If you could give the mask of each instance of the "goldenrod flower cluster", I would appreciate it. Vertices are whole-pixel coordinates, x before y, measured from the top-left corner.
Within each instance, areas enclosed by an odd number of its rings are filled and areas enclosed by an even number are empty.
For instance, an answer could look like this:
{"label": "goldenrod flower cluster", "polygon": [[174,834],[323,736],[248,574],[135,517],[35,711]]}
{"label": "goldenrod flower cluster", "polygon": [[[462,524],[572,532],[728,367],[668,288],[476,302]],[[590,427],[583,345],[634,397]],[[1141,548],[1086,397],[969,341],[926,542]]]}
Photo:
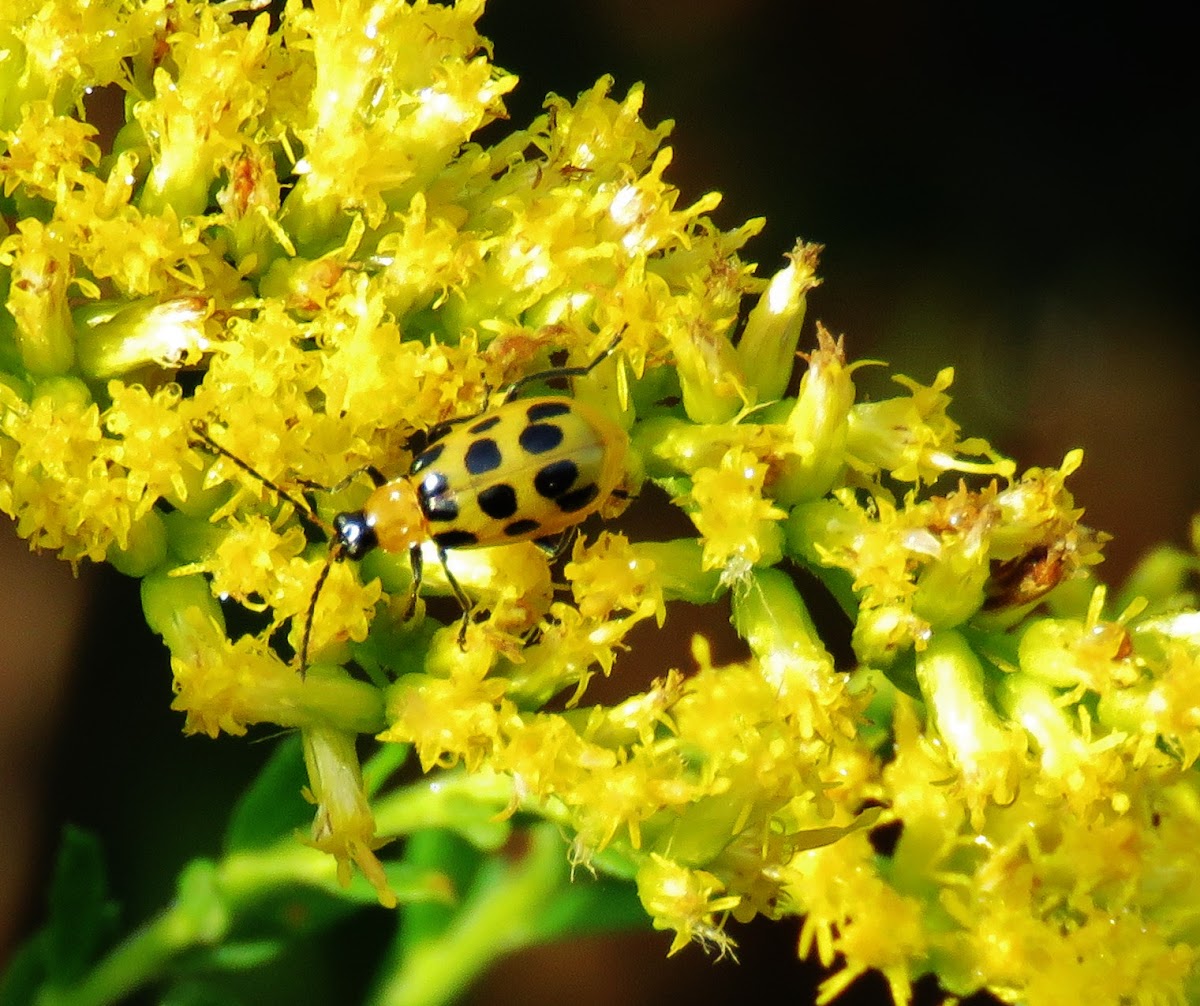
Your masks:
{"label": "goldenrod flower cluster", "polygon": [[[875,968],[903,1005],[917,977],[932,972],[957,995],[985,988],[1009,1003],[1200,1003],[1200,776],[1200,615],[1188,587],[1196,556],[1158,552],[1115,604],[1092,576],[1105,536],[1087,529],[1066,484],[1083,455],[1024,473],[949,418],[951,369],[926,384],[898,376],[895,397],[860,402],[843,342],[821,328],[800,342],[820,249],[801,243],[768,281],[740,256],[761,220],[724,232],[710,219],[715,193],[688,204],[667,180],[669,124],[643,124],[639,86],[618,95],[607,78],[574,100],[552,96],[532,124],[501,124],[516,77],[498,68],[476,26],[484,1],[289,0],[276,24],[244,3],[15,0],[1,15],[0,506],[31,544],[70,561],[106,561],[142,581],[145,616],[170,649],[175,699],[187,730],[217,736],[268,724],[300,732],[316,816],[304,850],[290,835],[274,852],[273,883],[316,883],[326,861],[343,884],[361,873],[385,906],[461,896],[449,879],[415,885],[406,873],[439,828],[491,854],[532,817],[530,863],[561,862],[553,884],[587,883],[590,872],[629,880],[654,926],[726,953],[737,938],[731,919],[803,917],[799,949],[834,967],[824,999]],[[484,412],[502,387],[555,365],[583,366],[612,344],[617,348],[572,389],[630,431],[629,485],[658,486],[695,526],[678,540],[632,540],[602,522],[589,526],[557,566],[533,544],[450,551],[447,567],[475,606],[461,646],[450,581],[432,549],[415,613],[406,554],[334,563],[313,607],[329,544],[310,532],[366,498],[368,466],[402,479],[418,447],[447,423]],[[653,666],[653,684],[621,688],[619,658],[638,623],[662,625],[678,599],[731,612],[746,658],[718,664],[701,636],[688,652],[632,654]],[[796,583],[835,597],[851,625],[852,660],[836,663]],[[206,897],[231,899],[255,860],[238,858],[207,877]],[[385,986],[399,1003],[432,964],[415,951]],[[98,107],[124,101],[124,124],[110,137],[90,123]],[[401,786],[394,777],[411,751],[426,777]],[[615,676],[616,701],[592,700],[595,675]]]}

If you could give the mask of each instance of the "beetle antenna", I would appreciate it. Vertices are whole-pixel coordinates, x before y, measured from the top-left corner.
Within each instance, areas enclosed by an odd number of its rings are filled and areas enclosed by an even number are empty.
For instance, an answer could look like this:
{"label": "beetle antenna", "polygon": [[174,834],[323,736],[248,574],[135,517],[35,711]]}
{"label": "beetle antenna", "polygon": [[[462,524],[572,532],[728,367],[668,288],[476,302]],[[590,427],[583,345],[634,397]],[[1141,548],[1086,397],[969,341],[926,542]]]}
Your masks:
{"label": "beetle antenna", "polygon": [[206,447],[209,451],[228,460],[273,492],[281,499],[291,504],[301,518],[317,528],[328,537],[332,537],[331,529],[322,522],[306,499],[291,493],[261,473],[248,463],[215,440],[200,421],[192,423],[193,445]]}
{"label": "beetle antenna", "polygon": [[319,597],[326,583],[334,563],[341,555],[343,550],[340,541],[335,539],[329,549],[327,557],[315,583],[312,597],[305,618],[300,651],[300,676],[304,679],[309,663],[308,656],[315,613]]}
{"label": "beetle antenna", "polygon": [[557,367],[523,376],[510,384],[504,389],[502,401],[506,404],[514,399],[518,391],[523,387],[531,383],[564,378],[586,376],[617,349],[623,337],[624,329],[608,345],[608,346],[586,365]]}

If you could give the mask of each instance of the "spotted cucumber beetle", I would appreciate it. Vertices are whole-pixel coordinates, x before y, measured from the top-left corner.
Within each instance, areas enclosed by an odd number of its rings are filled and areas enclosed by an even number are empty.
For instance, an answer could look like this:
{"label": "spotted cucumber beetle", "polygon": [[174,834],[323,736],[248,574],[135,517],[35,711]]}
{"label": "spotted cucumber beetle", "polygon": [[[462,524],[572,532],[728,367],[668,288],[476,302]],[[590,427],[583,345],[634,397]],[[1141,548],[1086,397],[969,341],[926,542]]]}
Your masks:
{"label": "spotted cucumber beetle", "polygon": [[[306,669],[316,606],[333,563],[343,557],[358,561],[378,547],[388,553],[408,552],[413,581],[405,618],[413,613],[422,580],[423,544],[432,542],[448,583],[463,611],[458,642],[463,645],[473,605],[449,568],[447,551],[569,536],[583,519],[600,510],[612,498],[622,498],[628,451],[628,435],[614,420],[587,404],[565,395],[518,398],[520,390],[531,383],[588,375],[617,348],[619,337],[586,366],[555,368],[526,376],[506,388],[500,405],[437,427],[406,473],[390,480],[374,467],[363,469],[376,485],[359,510],[337,513],[331,529],[321,525],[330,538],[330,547],[305,618],[300,654],[301,674]],[[276,486],[197,427],[195,433],[204,446],[234,462],[319,524],[311,507]]]}

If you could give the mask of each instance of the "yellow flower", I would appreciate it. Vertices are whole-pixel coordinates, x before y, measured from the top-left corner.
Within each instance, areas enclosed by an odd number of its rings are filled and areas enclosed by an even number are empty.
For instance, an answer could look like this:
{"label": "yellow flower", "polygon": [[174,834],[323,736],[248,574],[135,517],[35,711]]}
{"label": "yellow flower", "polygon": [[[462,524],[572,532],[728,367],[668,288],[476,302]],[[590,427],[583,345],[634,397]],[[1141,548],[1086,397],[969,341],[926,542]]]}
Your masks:
{"label": "yellow flower", "polygon": [[367,0],[344,3],[322,0],[306,11],[296,2],[288,7],[288,25],[299,51],[297,70],[311,89],[296,112],[299,121],[278,123],[294,130],[306,154],[295,166],[301,181],[284,206],[284,219],[302,250],[328,239],[345,220],[344,209],[360,209],[372,229],[385,222],[390,206],[404,206],[406,197],[436,182],[462,144],[477,128],[504,114],[501,97],[515,85],[515,78],[493,66],[487,58],[488,45],[473,27],[483,8],[481,0],[446,6],[424,2],[398,4]]}
{"label": "yellow flower", "polygon": [[[607,76],[573,100],[552,95],[534,122],[499,130],[516,77],[497,66],[477,26],[483,1],[289,0],[277,17],[233,18],[239,4],[47,1],[0,13],[0,178],[8,212],[0,247],[0,506],[32,545],[140,576],[146,620],[170,648],[175,708],[189,733],[243,735],[259,724],[301,731],[316,815],[309,843],[333,856],[343,882],[357,869],[387,906],[409,897],[376,821],[407,836],[436,827],[472,843],[480,862],[533,817],[566,838],[561,860],[634,883],[653,925],[725,954],[734,946],[729,921],[804,915],[801,949],[840,969],[823,986],[823,1002],[875,968],[901,1004],[929,971],[957,996],[985,988],[1009,1001],[1181,1002],[1195,996],[1200,653],[1193,557],[1174,549],[1141,568],[1115,610],[1091,577],[1104,545],[1065,486],[1083,454],[1025,473],[950,418],[952,369],[885,401],[858,401],[848,343],[820,327],[798,355],[819,248],[799,243],[770,280],[739,255],[762,221],[723,231],[709,217],[720,195],[683,202],[671,179],[670,123],[643,123],[641,85],[617,97]],[[405,546],[354,562],[337,534],[379,483],[417,480],[412,464],[449,429],[477,435],[501,400],[568,394],[611,419],[601,443],[564,459],[585,472],[628,451],[614,491],[563,557],[485,529],[483,519],[439,510],[414,561]],[[456,460],[447,487],[464,500],[509,482],[537,487],[537,451],[511,430],[496,443],[497,475]],[[733,626],[744,648],[719,662],[703,636],[687,652],[659,652],[654,636],[682,600]],[[88,121],[87,89],[120,88],[130,118],[109,143]],[[533,492],[513,527],[553,512],[555,496]],[[397,772],[411,752],[432,781],[413,783]],[[692,520],[688,523],[658,520],[671,500]],[[360,769],[357,744],[375,744],[376,758]]]}
{"label": "yellow flower", "polygon": [[470,661],[455,677],[448,679],[429,677],[399,680],[388,702],[389,728],[379,736],[384,741],[412,743],[424,767],[452,766],[461,759],[469,770],[477,768],[489,757],[498,741],[504,718],[512,712],[500,704],[504,691],[504,682],[483,677],[486,667],[480,668],[477,661]]}
{"label": "yellow flower", "polygon": [[985,808],[990,801],[1005,805],[1014,798],[1024,765],[1027,737],[1013,725],[1004,722],[993,710],[986,694],[983,666],[960,634],[948,630],[933,635],[925,649],[916,658],[916,673],[922,694],[928,704],[934,726],[960,776],[964,799],[976,826],[981,825]]}
{"label": "yellow flower", "polygon": [[[869,969],[882,971],[895,1004],[909,1004],[917,971],[913,963],[925,959],[930,943],[926,925],[926,906],[918,899],[891,886],[871,868],[871,848],[865,838],[855,837],[799,855],[787,870],[789,892],[806,915],[799,942],[802,954],[814,949],[825,966],[834,965],[838,953],[844,957],[844,964],[822,983],[818,1003],[829,1003]],[[863,903],[874,906],[870,913],[858,910]]]}
{"label": "yellow flower", "polygon": [[21,107],[21,118],[16,127],[0,136],[7,149],[7,155],[0,164],[0,178],[4,179],[4,193],[9,196],[20,187],[26,194],[48,200],[54,200],[76,186],[94,181],[85,171],[100,161],[101,149],[93,140],[98,132],[94,126],[67,115],[56,115],[50,101],[33,101]]}
{"label": "yellow flower", "polygon": [[819,498],[832,489],[846,467],[846,447],[849,428],[849,418],[855,391],[851,376],[856,367],[866,364],[848,365],[842,340],[836,342],[819,322],[817,328],[818,348],[806,357],[808,366],[801,380],[798,395],[787,417],[786,428],[791,441],[781,463],[773,491],[777,499],[788,504]]}
{"label": "yellow flower", "polygon": [[72,277],[68,236],[31,217],[17,222],[17,231],[0,242],[0,263],[10,269],[7,308],[15,328],[14,334],[23,367],[31,375],[49,375],[66,373],[74,361],[74,324],[69,312],[67,296]]}
{"label": "yellow flower", "polygon": [[720,461],[718,467],[701,469],[695,474],[690,501],[697,507],[693,520],[704,541],[704,567],[722,569],[722,582],[728,586],[746,581],[752,568],[760,563],[770,565],[778,560],[782,535],[778,522],[788,515],[762,495],[768,467],[750,452],[733,447]]}
{"label": "yellow flower", "polygon": [[576,540],[572,560],[563,571],[571,586],[580,614],[587,620],[603,622],[619,612],[629,612],[637,620],[653,616],[660,627],[666,616],[662,587],[656,566],[652,558],[641,553],[622,535],[605,533],[590,549],[580,540]]}
{"label": "yellow flower", "polygon": [[815,273],[823,246],[799,242],[787,256],[788,264],[773,276],[759,300],[749,314],[737,348],[737,356],[743,370],[761,401],[771,401],[782,397],[790,379],[793,361],[806,311],[806,294],[822,282]]}
{"label": "yellow flower", "polygon": [[247,136],[253,136],[264,116],[271,89],[290,68],[280,58],[272,59],[268,45],[269,17],[262,13],[248,26],[232,25],[212,7],[199,9],[190,30],[175,38],[171,48],[172,68],[158,67],[152,77],[152,92],[134,106],[133,114],[149,148],[151,163],[139,200],[140,209],[149,214],[162,214],[168,207],[182,216],[205,212],[209,186],[219,171],[243,150]]}
{"label": "yellow flower", "polygon": [[729,942],[717,924],[716,917],[736,906],[740,898],[734,895],[722,895],[722,886],[716,877],[701,870],[690,870],[654,854],[638,872],[639,895],[654,919],[656,928],[674,928],[677,934],[669,952],[677,952],[693,939],[713,949],[721,956],[732,951]]}
{"label": "yellow flower", "polygon": [[244,734],[248,724],[281,716],[280,711],[287,702],[286,694],[296,689],[296,676],[277,656],[249,637],[235,643],[226,639],[223,628],[200,608],[180,611],[176,617],[181,643],[174,652],[172,662],[176,695],[172,708],[187,713],[185,732],[204,733],[214,738],[220,731],[236,735]]}
{"label": "yellow flower", "polygon": [[[856,404],[850,413],[847,446],[849,463],[862,473],[872,475],[882,470],[898,480],[908,482],[932,482],[947,470],[1010,477],[1014,467],[1012,462],[997,455],[984,440],[977,438],[958,440],[959,427],[946,414],[951,399],[945,393],[954,381],[953,368],[946,368],[939,372],[932,385],[926,386],[910,378],[899,376],[893,380],[910,390],[911,397]],[[962,455],[987,457],[986,461],[968,461]]]}

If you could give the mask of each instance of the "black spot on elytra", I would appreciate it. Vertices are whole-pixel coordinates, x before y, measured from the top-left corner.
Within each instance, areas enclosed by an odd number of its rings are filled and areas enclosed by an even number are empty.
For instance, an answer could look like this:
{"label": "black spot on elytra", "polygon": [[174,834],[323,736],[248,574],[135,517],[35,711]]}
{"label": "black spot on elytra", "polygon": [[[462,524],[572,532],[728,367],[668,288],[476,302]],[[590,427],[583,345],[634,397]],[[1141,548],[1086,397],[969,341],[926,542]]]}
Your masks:
{"label": "black spot on elytra", "polygon": [[482,419],[468,428],[469,432],[473,434],[480,434],[496,426],[501,420],[500,416],[494,415]]}
{"label": "black spot on elytra", "polygon": [[598,487],[594,482],[559,496],[556,501],[559,508],[566,513],[574,513],[587,507],[597,498],[599,491]]}
{"label": "black spot on elytra", "polygon": [[868,838],[877,854],[886,857],[893,856],[903,829],[902,822],[894,821],[874,828],[868,833]]}
{"label": "black spot on elytra", "polygon": [[556,448],[562,443],[564,436],[562,429],[558,426],[546,423],[535,423],[524,428],[519,435],[519,443],[523,450],[532,455],[543,454]]}
{"label": "black spot on elytra", "polygon": [[415,458],[410,468],[410,474],[415,475],[437,461],[444,449],[444,445],[438,444],[428,449]]}
{"label": "black spot on elytra", "polygon": [[495,440],[488,438],[481,438],[471,443],[464,454],[464,464],[468,472],[473,475],[483,474],[498,469],[502,462],[502,454]]}
{"label": "black spot on elytra", "polygon": [[567,414],[571,411],[571,407],[567,402],[545,401],[531,404],[526,411],[528,420],[533,423]]}
{"label": "black spot on elytra", "polygon": [[470,532],[461,530],[451,530],[433,534],[433,540],[440,546],[447,549],[468,547],[477,544],[478,540],[476,535]]}
{"label": "black spot on elytra", "polygon": [[537,530],[540,525],[538,521],[530,519],[521,519],[508,524],[504,529],[504,535],[511,537],[516,537],[526,535]]}
{"label": "black spot on elytra", "polygon": [[446,523],[456,521],[459,517],[459,507],[456,498],[452,496],[431,496],[419,495],[421,508],[427,519],[432,522]]}
{"label": "black spot on elytra", "polygon": [[447,493],[449,486],[448,477],[441,471],[431,471],[420,481],[418,493],[421,497],[433,498]]}
{"label": "black spot on elytra", "polygon": [[539,495],[547,499],[555,499],[567,492],[578,477],[578,466],[569,459],[560,459],[541,468],[534,477],[534,486]]}
{"label": "black spot on elytra", "polygon": [[479,493],[478,498],[480,509],[488,516],[497,520],[505,520],[513,516],[517,509],[517,496],[511,485],[504,483],[499,483],[488,487]]}

